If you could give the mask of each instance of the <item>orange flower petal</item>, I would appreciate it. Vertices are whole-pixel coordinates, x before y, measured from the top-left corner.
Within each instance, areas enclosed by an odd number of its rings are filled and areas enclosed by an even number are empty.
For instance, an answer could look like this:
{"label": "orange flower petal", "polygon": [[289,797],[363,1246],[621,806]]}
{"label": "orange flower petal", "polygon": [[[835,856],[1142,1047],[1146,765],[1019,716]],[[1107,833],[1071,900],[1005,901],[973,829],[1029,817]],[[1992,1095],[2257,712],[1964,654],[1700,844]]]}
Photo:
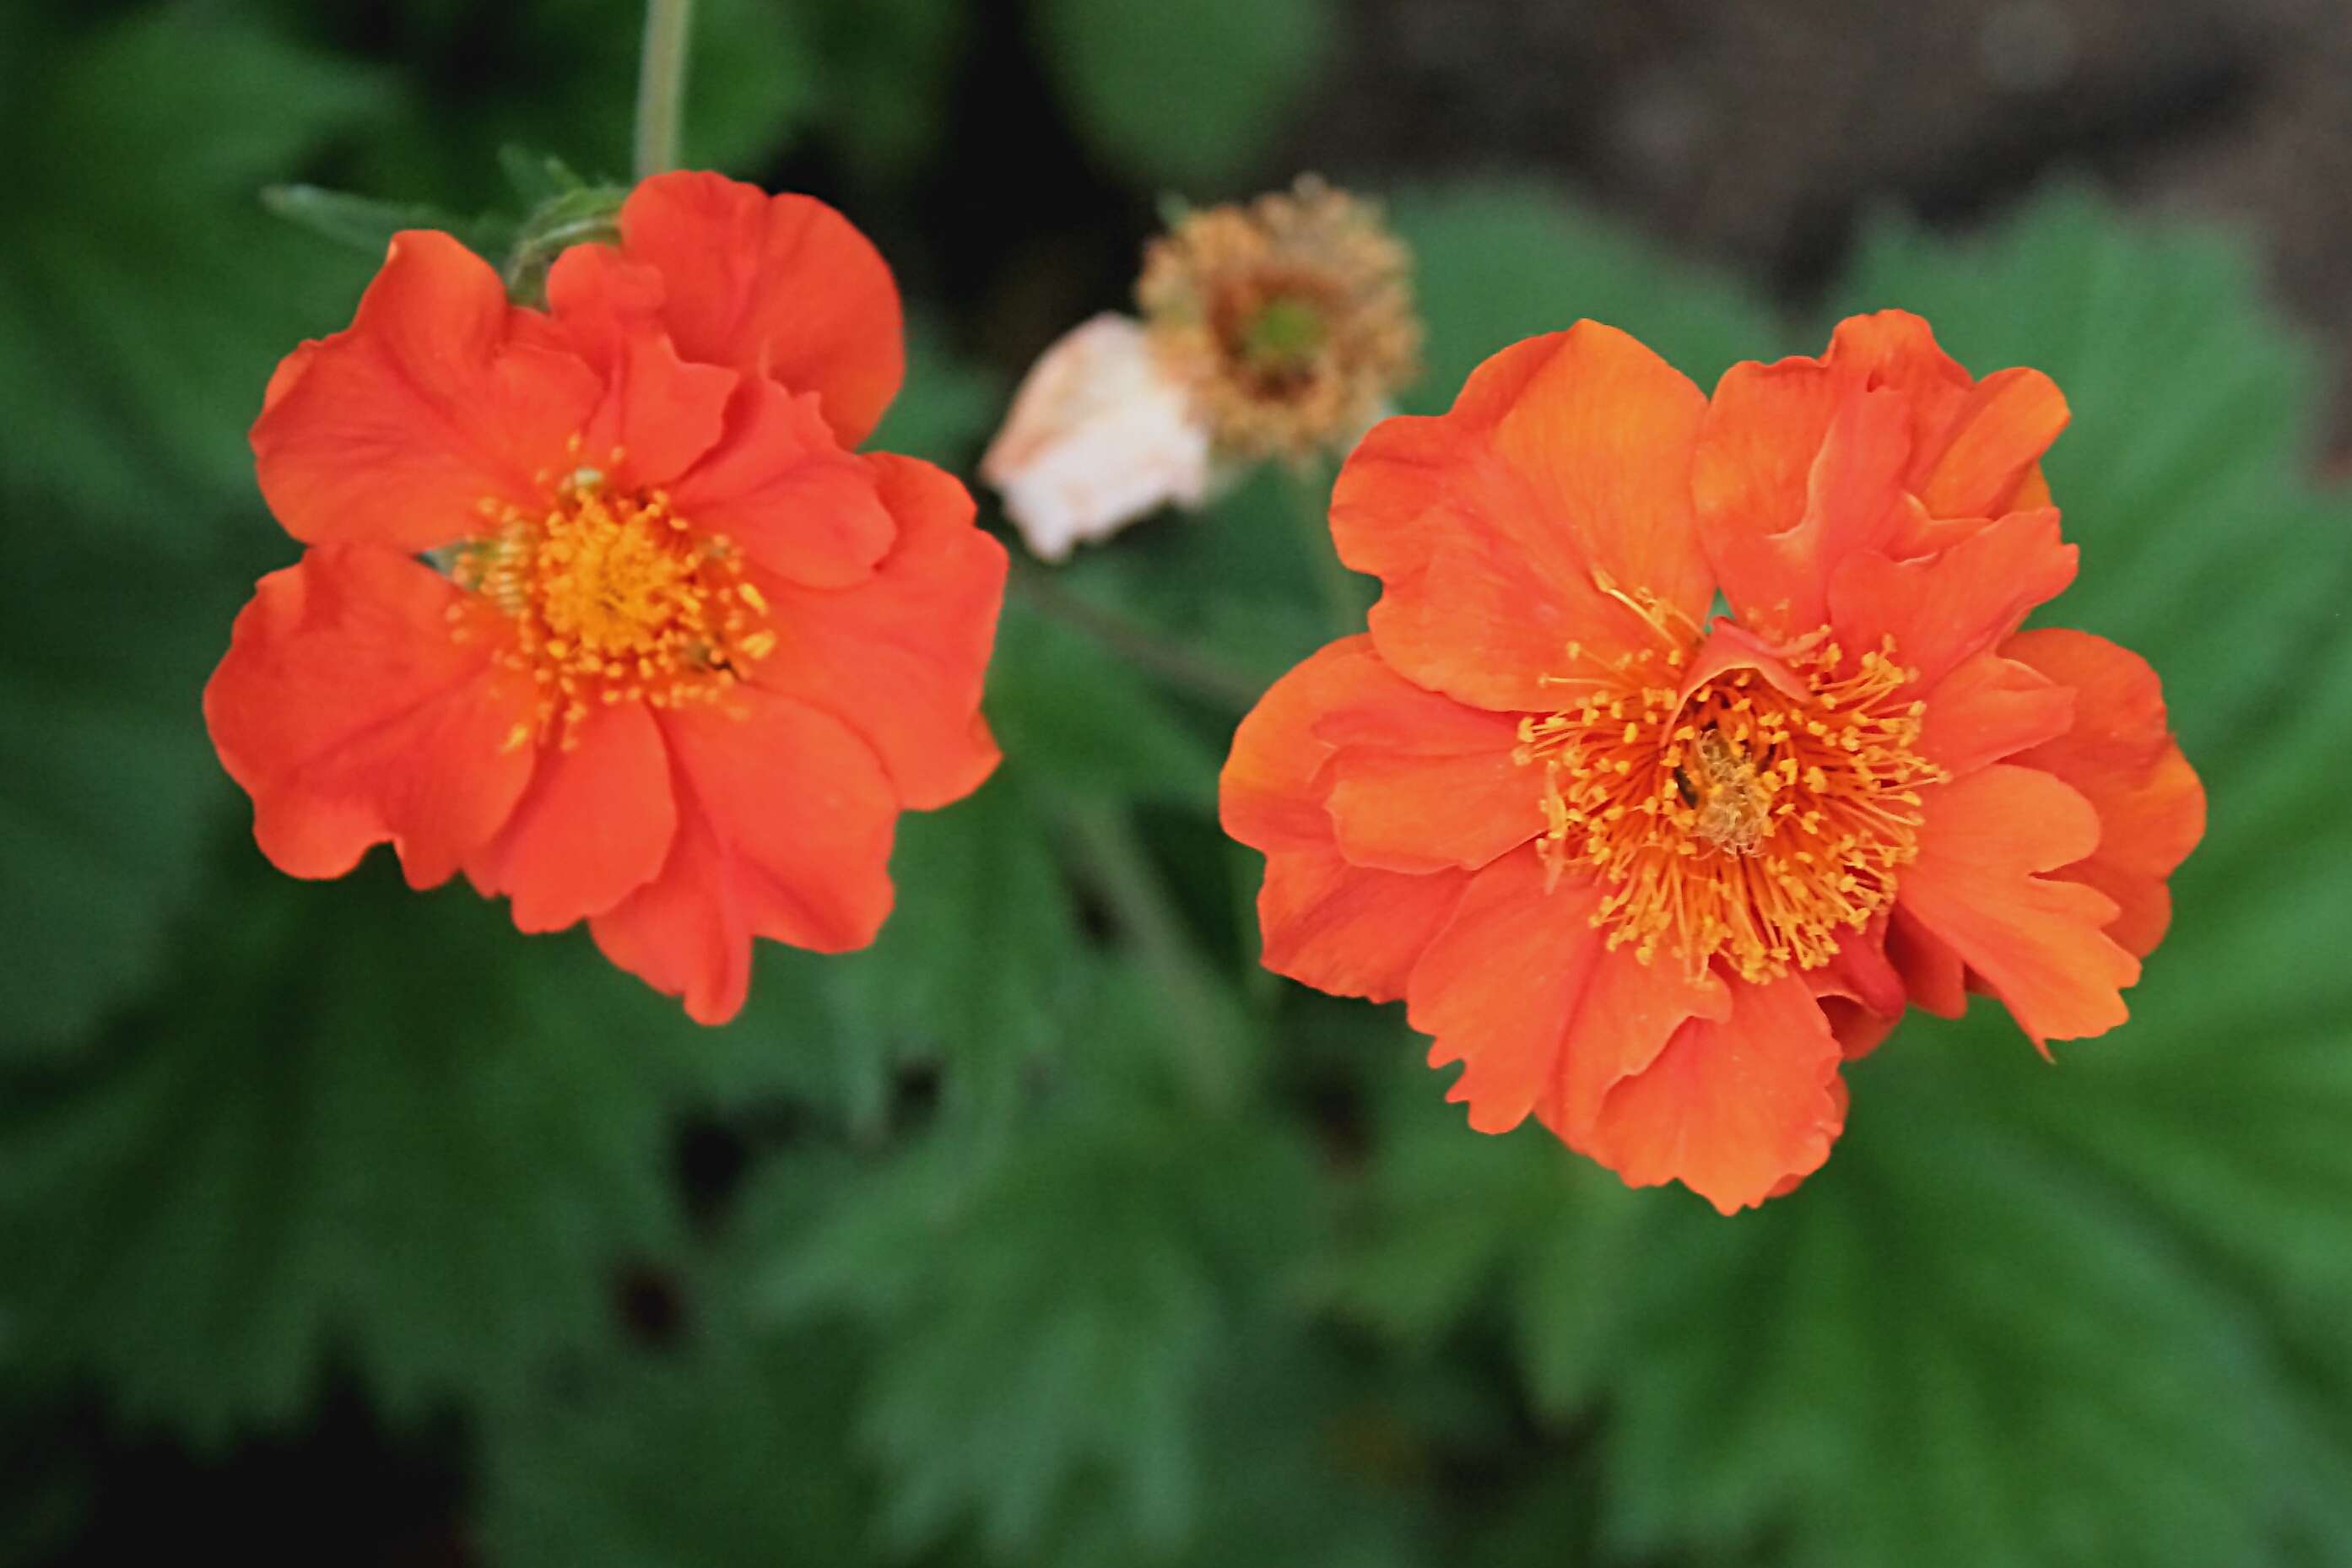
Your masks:
{"label": "orange flower petal", "polygon": [[530,508],[539,503],[533,473],[562,458],[567,437],[582,432],[602,393],[599,376],[577,357],[517,339],[517,328],[531,314],[509,307],[503,284],[489,266],[444,233],[407,230],[395,237],[349,330],[297,350],[274,377],[251,435],[260,488],[278,520],[295,537],[313,543],[365,542],[414,552],[461,539],[479,521],[475,507],[486,498]]}
{"label": "orange flower petal", "polygon": [[2164,882],[2203,836],[2206,808],[2202,785],[2170,734],[2158,677],[2138,656],[2091,633],[2053,628],[2023,633],[2004,644],[2001,652],[2076,691],[2073,727],[2018,757],[2020,763],[2046,770],[2084,795],[2099,814],[2102,831],[2096,850],[2059,873],[2105,892],[2122,908],[2107,933],[2128,952],[2144,956],[2160,942],[2169,920],[2169,895]]}
{"label": "orange flower petal", "polygon": [[1901,311],[1887,311],[1842,321],[1824,356],[1736,365],[1722,378],[1711,401],[1693,469],[1699,527],[1729,602],[1748,625],[1778,637],[1800,633],[1822,623],[1826,575],[1846,553],[1881,549],[1898,558],[1940,552],[2006,512],[2049,503],[2037,460],[2067,421],[2065,403],[2047,376],[2028,369],[2002,371],[1978,384],[1937,347],[1924,321]]}
{"label": "orange flower petal", "polygon": [[318,879],[344,875],[374,843],[394,842],[411,887],[436,886],[500,828],[532,774],[533,749],[512,742],[534,715],[530,684],[492,662],[493,643],[453,637],[449,611],[463,596],[443,578],[404,555],[367,546],[330,546],[310,550],[298,564],[266,575],[235,623],[230,647],[205,689],[206,724],[226,769],[254,799],[256,837],[266,857],[288,874]]}
{"label": "orange flower petal", "polygon": [[2037,369],[2015,368],[1992,374],[1971,389],[1945,426],[1920,455],[1933,461],[1918,472],[1912,485],[1932,515],[1946,518],[1993,517],[2023,505],[2047,505],[2046,487],[2039,502],[2024,502],[2018,495],[2030,475],[2038,479],[2038,461],[2069,422],[2069,408],[2055,384]]}
{"label": "orange flower petal", "polygon": [[673,486],[674,512],[704,532],[720,536],[757,564],[807,587],[842,588],[866,579],[892,545],[897,528],[865,460],[841,447],[810,395],[790,393],[772,382],[754,378],[742,381],[728,411],[728,430],[719,445]]}
{"label": "orange flower petal", "polygon": [[1711,400],[1696,453],[1693,474],[1697,526],[1727,601],[1747,626],[1781,638],[1809,630],[1824,621],[1829,568],[1851,552],[1879,547],[1893,528],[1910,455],[1910,405],[1903,395],[1840,380],[1817,360],[1793,359],[1771,365],[1743,363],[1727,372]]}
{"label": "orange flower petal", "polygon": [[1336,749],[1328,763],[1327,805],[1340,850],[1355,865],[1418,873],[1455,866],[1475,869],[1543,831],[1540,773],[1514,761],[1518,741],[1516,721],[1421,689],[1372,658],[1366,662],[1364,681],[1326,710],[1314,726],[1316,737]]}
{"label": "orange flower petal", "polygon": [[664,317],[678,351],[688,359],[772,377],[793,392],[814,394],[841,445],[853,447],[866,438],[897,392],[903,375],[903,321],[898,295],[887,265],[866,237],[834,208],[803,195],[773,195],[708,172],[680,172],[657,176],[637,184],[618,215],[624,254],[659,270],[666,286]]}
{"label": "orange flower petal", "polygon": [[1507,348],[1475,371],[1450,414],[1437,418],[1393,418],[1374,427],[1344,466],[1334,489],[1330,524],[1344,563],[1382,578],[1386,591],[1370,614],[1370,630],[1384,659],[1412,682],[1484,708],[1547,711],[1559,695],[1544,678],[1562,672],[1571,641],[1600,650],[1661,646],[1636,614],[1603,592],[1601,578],[1622,592],[1653,594],[1692,620],[1703,615],[1713,585],[1692,524],[1686,465],[1706,398],[1685,378],[1621,331],[1583,321],[1572,329]]}
{"label": "orange flower petal", "polygon": [[895,519],[896,542],[870,578],[845,589],[823,590],[770,581],[778,645],[754,669],[754,680],[827,710],[864,736],[881,758],[905,805],[918,809],[936,808],[968,795],[991,773],[1001,755],[979,716],[982,682],[1003,599],[1008,560],[1002,545],[973,525],[974,501],[955,478],[916,459],[879,454],[866,458],[881,501]]}
{"label": "orange flower petal", "polygon": [[740,1010],[748,991],[752,938],[763,937],[821,952],[845,952],[870,943],[892,905],[892,887],[886,869],[898,804],[887,776],[867,744],[833,717],[795,700],[746,687],[727,708],[693,708],[664,713],[659,721],[669,748],[678,825],[669,855],[657,878],[591,922],[592,934],[608,959],[667,994],[683,995],[688,1015],[704,1024],[724,1023]]}
{"label": "orange flower petal", "polygon": [[571,749],[548,748],[502,832],[467,862],[467,875],[484,896],[510,895],[514,924],[524,932],[555,931],[608,910],[661,871],[677,826],[667,749],[649,710],[638,701],[598,707],[571,732]]}
{"label": "orange flower petal", "polygon": [[1966,966],[1953,949],[1906,911],[1898,900],[1886,928],[1885,950],[1890,963],[1901,973],[1910,1003],[1944,1018],[1959,1018],[1966,1012],[1968,993]]}
{"label": "orange flower petal", "polygon": [[1852,555],[1833,567],[1830,590],[1832,624],[1849,650],[1876,649],[1885,637],[1894,638],[1894,658],[1917,671],[1914,685],[1931,691],[1958,663],[2011,634],[2032,609],[2063,591],[2074,578],[2078,552],[2060,540],[2058,513],[2046,510],[2009,514],[1932,558],[1897,562],[1875,552]]}
{"label": "orange flower petal", "polygon": [[2128,1016],[2119,990],[2137,981],[2140,964],[2104,931],[2118,912],[2113,900],[2079,883],[2040,875],[2087,858],[2101,839],[2098,815],[2083,795],[2046,772],[2000,763],[1926,793],[1916,860],[1905,868],[1897,895],[1901,910],[1946,943],[2003,1002],[2033,1041],[2095,1037]]}
{"label": "orange flower petal", "polygon": [[1759,1203],[1820,1167],[1843,1126],[1844,1098],[1837,1089],[1843,1052],[1805,982],[1791,974],[1766,984],[1731,984],[1728,1017],[1684,1020],[1650,1064],[1612,1089],[1582,1147],[1636,1187],[1679,1180],[1727,1215]]}
{"label": "orange flower petal", "polygon": [[1271,850],[1257,904],[1263,935],[1262,963],[1267,969],[1334,994],[1389,1002],[1403,996],[1415,962],[1454,911],[1471,877],[1458,870],[1415,876],[1352,867],[1328,843],[1318,847],[1286,847]]}
{"label": "orange flower petal", "polygon": [[1821,363],[1843,383],[1858,383],[1899,393],[1911,411],[1909,445],[1914,477],[1927,473],[1943,448],[1944,437],[1972,388],[1973,377],[1938,346],[1927,321],[1907,311],[1889,310],[1844,319],[1836,327]]}
{"label": "orange flower petal", "polygon": [[587,427],[584,460],[603,468],[616,447],[625,454],[614,478],[624,489],[667,485],[717,443],[740,374],[728,367],[684,362],[661,328],[660,313],[664,292],[660,276],[650,268],[628,264],[612,247],[583,245],[566,249],[550,270],[546,289],[554,318],[552,336],[572,347],[605,381],[605,395]]}
{"label": "orange flower petal", "polygon": [[1846,1060],[1859,1059],[1876,1048],[1901,1018],[1909,1000],[1904,976],[1885,953],[1889,920],[1883,914],[1874,919],[1866,931],[1842,938],[1837,953],[1822,967],[1804,972],[1802,977],[1828,1020]]}
{"label": "orange flower petal", "polygon": [[[1543,868],[1531,850],[1499,860],[1474,876],[1454,916],[1413,968],[1407,988],[1409,1022],[1433,1039],[1427,1057],[1433,1068],[1460,1061],[1464,1070],[1448,1089],[1448,1101],[1467,1104],[1469,1126],[1483,1132],[1507,1132],[1538,1110],[1559,1103],[1568,1058],[1563,1046],[1570,1022],[1606,952],[1602,937],[1589,922],[1599,895],[1589,884],[1568,885],[1545,893]],[[1665,1038],[1662,1032],[1646,1048],[1654,1053]],[[1629,1047],[1645,1062],[1641,1042]]]}
{"label": "orange flower petal", "polygon": [[1325,713],[1375,704],[1403,683],[1380,661],[1368,637],[1358,636],[1328,645],[1280,679],[1242,721],[1220,780],[1220,816],[1228,835],[1267,854],[1267,868],[1258,900],[1265,967],[1328,992],[1387,1001],[1402,996],[1413,962],[1451,913],[1469,879],[1460,870],[1412,875],[1352,866],[1339,854],[1325,802],[1336,745],[1315,731]]}
{"label": "orange flower petal", "polygon": [[2074,719],[2074,693],[2028,665],[1986,651],[1962,661],[1929,693],[1920,744],[1921,752],[1954,778],[2063,734]]}
{"label": "orange flower petal", "polygon": [[1689,466],[1706,400],[1702,390],[1631,335],[1597,322],[1581,321],[1559,336],[1559,347],[1496,423],[1492,444],[1495,454],[1526,479],[1551,526],[1568,533],[1582,563],[1610,574],[1620,587],[1649,592],[1696,622],[1705,616],[1716,584],[1697,539],[1689,487]]}
{"label": "orange flower petal", "polygon": [[1428,1057],[1433,1068],[1461,1060],[1465,1068],[1447,1093],[1450,1101],[1467,1103],[1469,1125],[1484,1132],[1507,1131],[1533,1112],[1570,1142],[1578,1142],[1612,1084],[1646,1068],[1684,1017],[1724,1013],[1723,983],[1709,977],[1693,983],[1671,964],[1640,965],[1628,949],[1611,950],[1589,919],[1600,898],[1592,885],[1564,882],[1547,892],[1545,869],[1531,848],[1500,858],[1475,874],[1454,915],[1412,970],[1407,989],[1410,1022],[1434,1039]]}
{"label": "orange flower petal", "polygon": [[1265,852],[1294,848],[1328,847],[1334,839],[1324,801],[1329,784],[1324,770],[1337,747],[1316,733],[1315,726],[1325,712],[1359,693],[1380,694],[1397,678],[1381,661],[1368,636],[1359,635],[1330,643],[1280,678],[1239,724],[1220,779],[1220,818],[1224,831],[1237,841]]}

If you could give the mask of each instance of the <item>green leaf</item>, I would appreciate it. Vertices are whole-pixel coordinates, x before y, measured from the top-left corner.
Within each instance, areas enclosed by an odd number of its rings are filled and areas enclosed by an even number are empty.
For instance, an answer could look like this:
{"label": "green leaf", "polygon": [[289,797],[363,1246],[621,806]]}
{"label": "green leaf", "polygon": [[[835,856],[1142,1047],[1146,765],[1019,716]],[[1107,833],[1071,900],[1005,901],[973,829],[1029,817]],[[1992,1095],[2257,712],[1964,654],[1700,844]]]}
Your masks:
{"label": "green leaf", "polygon": [[[1183,1544],[1198,1520],[1206,1436],[1201,1389],[1277,1303],[1265,1293],[1313,1237],[1312,1166],[1282,1129],[1256,1121],[1202,1121],[1160,1095],[1075,1091],[1056,1098],[996,1160],[976,1170],[949,1143],[925,1143],[840,1184],[822,1203],[795,1205],[807,1219],[761,1241],[764,1299],[782,1324],[812,1335],[846,1320],[869,1325],[877,1346],[855,1435],[887,1478],[881,1529],[894,1550],[916,1550],[971,1521],[992,1553],[1013,1559],[1032,1552],[1075,1505],[1110,1509],[1130,1550],[1164,1552]],[[1156,1027],[1147,993],[1134,992],[1096,1015],[1107,1030]]]}
{"label": "green leaf", "polygon": [[891,868],[898,900],[875,945],[856,954],[824,956],[775,952],[765,954],[751,1005],[722,1043],[740,1065],[721,1098],[738,1103],[772,1090],[820,1106],[861,1142],[885,1135],[895,1075],[909,1067],[938,1069],[940,1114],[947,1125],[986,1144],[1007,1135],[1037,1079],[1061,1060],[1081,1011],[1088,975],[1074,894],[1055,859],[1050,818],[1015,770],[1005,767],[973,797],[945,809],[902,817]]}
{"label": "green leaf", "polygon": [[1173,710],[1159,687],[1095,639],[1043,616],[1017,596],[1008,606],[991,668],[988,714],[1005,752],[1061,792],[1097,798],[1169,801],[1213,813],[1221,755]]}
{"label": "green leaf", "polygon": [[2127,222],[2099,197],[2061,187],[1976,241],[1950,245],[1891,224],[1879,226],[1836,294],[1840,313],[1897,305],[1926,316],[1948,351],[1978,374],[2021,363],[2050,374],[2069,400],[2074,418],[2050,453],[2045,469],[2068,536],[2083,547],[2079,580],[2041,618],[2099,632],[2144,655],[2164,677],[2175,722],[2192,762],[2208,770],[2266,753],[2252,738],[2269,734],[2295,700],[2296,645],[2306,637],[2341,640],[2341,597],[2352,574],[2352,502],[2314,486],[2318,377],[2312,353],[2263,297],[2259,268],[2244,243],[2218,230]]}
{"label": "green leaf", "polygon": [[205,741],[198,702],[204,679],[223,648],[244,584],[210,562],[168,567],[142,556],[112,557],[73,519],[52,512],[30,521],[57,533],[25,549],[0,581],[0,730],[9,736],[9,764],[0,771],[0,861],[10,894],[0,910],[6,1024],[0,1027],[0,1061],[74,1047],[109,1011],[123,1009],[165,959],[173,924],[200,884],[206,847],[230,821],[237,796]]}
{"label": "green leaf", "polygon": [[[1333,637],[1309,552],[1332,551],[1327,519],[1332,468],[1325,464],[1301,473],[1265,463],[1195,513],[1171,512],[1119,535],[1113,546],[1086,552],[1055,574],[1074,591],[1132,615],[1177,645],[1231,670],[1259,691]],[[1368,606],[1373,584],[1360,579]]]}
{"label": "green leaf", "polygon": [[1244,174],[1278,128],[1283,109],[1312,79],[1328,51],[1335,20],[1323,0],[1196,0],[1182,5],[1125,5],[1100,0],[1031,0],[1039,51],[1081,132],[1103,156],[1140,181],[1200,189],[1220,185]]}
{"label": "green leaf", "polygon": [[211,543],[198,523],[216,517],[224,500],[251,500],[250,455],[243,437],[273,364],[302,338],[341,325],[368,268],[355,258],[334,257],[267,216],[254,198],[262,184],[286,177],[318,144],[373,117],[385,100],[373,79],[290,47],[232,14],[157,6],[71,36],[0,64],[17,131],[9,243],[0,253],[0,395],[13,424],[0,452],[0,495],[12,510],[69,496],[91,537],[187,558]]}
{"label": "green leaf", "polygon": [[530,943],[510,931],[501,909],[458,891],[408,895],[382,859],[341,884],[299,884],[259,871],[218,886],[224,917],[188,932],[184,973],[123,1031],[116,1050],[76,1074],[14,1082],[0,1101],[0,1255],[42,1262],[0,1279],[0,1316],[18,1321],[33,1363],[99,1374],[131,1418],[169,1424],[203,1441],[295,1420],[313,1395],[326,1357],[346,1357],[390,1413],[410,1416],[441,1398],[494,1398],[553,1357],[604,1340],[614,1269],[672,1236],[665,1104],[695,1037],[672,1005],[601,963],[580,935]]}
{"label": "green leaf", "polygon": [[866,1489],[835,1437],[845,1424],[854,1368],[846,1335],[757,1342],[725,1325],[692,1324],[685,1347],[607,1360],[533,1401],[502,1409],[487,1426],[479,1530],[489,1558],[508,1568],[575,1568],[587,1563],[629,1563],[635,1568],[763,1568],[792,1562],[845,1565],[866,1561]]}
{"label": "green leaf", "polygon": [[1736,360],[1770,357],[1786,334],[1759,303],[1731,279],[1669,255],[1613,222],[1579,207],[1549,187],[1528,182],[1409,192],[1391,203],[1390,220],[1415,255],[1415,290],[1426,323],[1425,374],[1404,402],[1408,412],[1438,412],[1447,408],[1475,365],[1513,342],[1589,318],[1619,327],[1639,339],[1706,389]]}
{"label": "green leaf", "polygon": [[299,184],[268,186],[259,194],[263,204],[272,214],[380,262],[393,237],[406,229],[438,229],[452,234],[476,252],[496,258],[512,239],[513,224],[493,217],[462,218],[426,205],[394,203]]}
{"label": "green leaf", "polygon": [[521,210],[530,211],[584,189],[590,184],[557,156],[536,152],[519,143],[509,142],[499,147],[498,163]]}
{"label": "green leaf", "polygon": [[1532,1124],[1500,1138],[1470,1132],[1459,1108],[1444,1102],[1442,1076],[1425,1067],[1426,1044],[1392,1018],[1386,1028],[1359,1030],[1358,1049],[1381,1051],[1380,1156],[1370,1166],[1364,1200],[1372,1220],[1332,1262],[1323,1287],[1342,1314],[1424,1352],[1433,1351],[1463,1321],[1489,1318],[1516,1347],[1528,1393],[1538,1408],[1556,1419],[1570,1417],[1594,1397],[1617,1322],[1618,1299],[1592,1284],[1638,1268],[1643,1205],[1627,1203],[1614,1178]]}
{"label": "green leaf", "polygon": [[[1997,1105],[1969,1105],[1982,1052],[1914,1037],[1853,1072],[1856,1115],[1827,1173],[1753,1219],[1727,1225],[1684,1208],[1653,1236],[1642,1275],[1592,1287],[1630,1292],[1630,1334],[1616,1347],[1611,1464],[1618,1541],[1638,1550],[1695,1541],[1717,1546],[1784,1531],[1802,1561],[1977,1568],[2121,1561],[2147,1564],[2284,1563],[2332,1508],[2298,1457],[2310,1451],[2288,1370],[2261,1324],[2126,1192],[2095,1178],[2065,1149],[2036,1146]],[[2070,1110],[2089,1120],[2115,1110],[2075,1089]]]}

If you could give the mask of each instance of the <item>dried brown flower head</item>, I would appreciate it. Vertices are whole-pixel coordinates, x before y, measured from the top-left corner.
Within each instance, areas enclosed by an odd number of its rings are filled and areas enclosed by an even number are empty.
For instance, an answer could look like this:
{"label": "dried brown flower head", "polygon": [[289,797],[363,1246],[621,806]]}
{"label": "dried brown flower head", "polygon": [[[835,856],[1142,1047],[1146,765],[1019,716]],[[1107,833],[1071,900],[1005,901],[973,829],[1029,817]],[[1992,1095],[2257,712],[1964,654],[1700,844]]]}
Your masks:
{"label": "dried brown flower head", "polygon": [[1245,461],[1277,456],[1297,459],[1355,438],[1378,415],[1386,399],[1415,374],[1422,331],[1410,287],[1411,254],[1386,228],[1376,207],[1309,175],[1289,191],[1190,214],[1148,247],[1137,295],[1160,363],[1190,393],[1221,458]]}

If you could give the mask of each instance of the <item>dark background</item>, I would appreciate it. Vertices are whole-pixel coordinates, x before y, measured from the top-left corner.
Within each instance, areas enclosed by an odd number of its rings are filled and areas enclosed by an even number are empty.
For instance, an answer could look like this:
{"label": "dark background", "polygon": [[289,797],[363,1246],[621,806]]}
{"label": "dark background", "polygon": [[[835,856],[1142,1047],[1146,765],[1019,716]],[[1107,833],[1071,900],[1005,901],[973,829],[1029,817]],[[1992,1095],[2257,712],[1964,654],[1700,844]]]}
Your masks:
{"label": "dark background", "polygon": [[[0,0],[9,201],[0,249],[0,1563],[114,1563],[156,1551],[383,1565],[1167,1564],[2319,1568],[2352,1561],[2352,921],[2342,771],[2352,752],[2352,509],[2325,472],[2344,440],[2352,304],[2352,9],[2317,0],[1801,0],[1795,4],[701,0],[688,159],[840,205],[893,260],[914,324],[908,390],[876,441],[967,473],[1023,367],[1082,316],[1123,305],[1162,198],[1236,199],[1313,168],[1388,204],[1419,260],[1430,366],[1405,405],[1440,408],[1479,359],[1583,314],[1632,329],[1706,384],[1733,359],[1816,351],[1844,310],[1916,308],[1972,370],[2041,365],[2076,411],[2049,470],[2084,569],[2053,617],[2116,637],[2157,663],[2214,815],[2125,1030],[2042,1064],[1996,1010],[1911,1024],[1856,1070],[1848,1137],[1799,1194],[1727,1222],[1680,1190],[1628,1193],[1536,1131],[1470,1134],[1398,1015],[1276,983],[1255,967],[1255,859],[1216,832],[1213,792],[1235,706],[1324,638],[1296,484],[1262,474],[1198,520],[1155,519],[1013,598],[988,700],[1009,762],[979,796],[902,830],[899,910],[873,952],[834,961],[767,951],[744,1017],[707,1032],[597,961],[582,933],[525,940],[462,887],[409,895],[381,851],[341,884],[275,876],[203,736],[195,699],[253,578],[294,556],[254,494],[243,433],[279,354],[346,321],[381,240],[343,247],[263,211],[263,188],[302,180],[469,221],[513,205],[502,145],[625,176],[639,12],[629,1]],[[1125,664],[1090,639],[1105,616],[1172,658]]]}

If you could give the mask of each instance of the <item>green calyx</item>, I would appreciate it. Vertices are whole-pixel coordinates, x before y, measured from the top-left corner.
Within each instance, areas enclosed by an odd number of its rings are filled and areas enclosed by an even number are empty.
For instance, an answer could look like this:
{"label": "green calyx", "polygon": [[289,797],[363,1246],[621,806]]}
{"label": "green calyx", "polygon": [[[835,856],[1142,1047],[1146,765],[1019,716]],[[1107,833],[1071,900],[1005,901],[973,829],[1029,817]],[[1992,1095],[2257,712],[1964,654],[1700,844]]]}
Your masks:
{"label": "green calyx", "polygon": [[575,245],[611,243],[618,240],[617,215],[627,194],[621,186],[583,185],[551,197],[532,210],[519,228],[502,273],[510,298],[517,303],[543,308],[547,273],[562,251]]}

